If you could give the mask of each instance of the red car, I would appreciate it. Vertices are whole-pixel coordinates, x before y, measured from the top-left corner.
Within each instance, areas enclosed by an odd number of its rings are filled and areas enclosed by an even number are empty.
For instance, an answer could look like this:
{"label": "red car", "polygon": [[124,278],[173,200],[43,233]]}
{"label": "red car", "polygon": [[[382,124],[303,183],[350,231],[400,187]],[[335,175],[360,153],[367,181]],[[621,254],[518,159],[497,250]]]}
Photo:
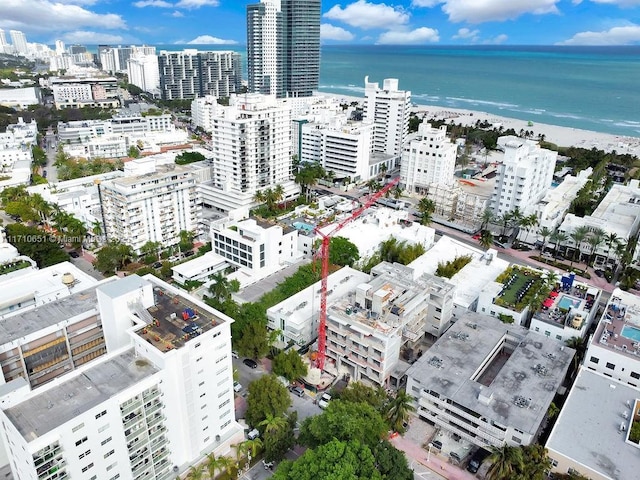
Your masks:
{"label": "red car", "polygon": [[475,240],[479,240],[481,237],[481,235],[480,234],[476,234],[471,237]]}

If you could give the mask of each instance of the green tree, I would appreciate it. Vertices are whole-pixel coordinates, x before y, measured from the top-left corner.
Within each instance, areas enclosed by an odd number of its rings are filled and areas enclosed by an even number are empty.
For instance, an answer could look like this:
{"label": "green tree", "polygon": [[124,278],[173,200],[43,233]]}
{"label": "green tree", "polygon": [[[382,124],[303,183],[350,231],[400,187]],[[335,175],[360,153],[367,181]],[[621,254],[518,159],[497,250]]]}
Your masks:
{"label": "green tree", "polygon": [[342,480],[383,480],[382,476],[376,467],[376,461],[369,447],[358,441],[348,442],[333,439],[327,443],[315,449],[309,449],[294,462],[286,461],[280,464],[272,478],[274,480],[317,480],[321,479]]}
{"label": "green tree", "polygon": [[272,365],[272,370],[274,374],[282,376],[291,382],[306,375],[308,370],[307,365],[302,360],[301,356],[293,349],[289,349],[287,352],[281,351],[274,357]]}
{"label": "green tree", "polygon": [[421,215],[421,225],[429,225],[432,220],[432,216],[435,211],[435,202],[427,197],[423,197],[416,206]]}
{"label": "green tree", "polygon": [[377,469],[384,480],[413,480],[414,476],[412,471],[409,467],[406,456],[399,450],[386,440],[382,440],[373,448],[373,453],[376,463]]}
{"label": "green tree", "polygon": [[60,249],[60,245],[55,238],[45,233],[41,230],[35,227],[28,226],[18,223],[13,224],[8,224],[5,228],[7,241],[15,246],[19,253],[33,259],[37,264],[39,268],[43,268],[52,265],[69,260],[69,255],[64,251]]}
{"label": "green tree", "polygon": [[140,247],[140,252],[145,258],[145,263],[149,264],[157,260],[161,247],[161,243],[156,241],[149,241]]}
{"label": "green tree", "polygon": [[116,241],[112,241],[101,247],[96,256],[95,268],[105,274],[110,273],[114,273],[119,269],[123,268],[126,264],[130,262],[133,255],[131,247]]}
{"label": "green tree", "polygon": [[187,478],[190,480],[204,480],[204,465],[198,465],[196,466],[192,466],[188,473]]}
{"label": "green tree", "polygon": [[494,215],[493,211],[489,209],[485,209],[482,214],[481,219],[481,225],[480,229],[482,230],[486,230],[488,226],[494,219]]}
{"label": "green tree", "polygon": [[179,231],[179,244],[178,244],[180,251],[185,252],[193,249],[193,245],[194,233],[186,230]]}
{"label": "green tree", "polygon": [[297,419],[297,412],[293,412],[288,418],[281,416],[276,416],[268,415],[266,419],[259,424],[264,430],[263,434],[265,451],[265,460],[270,461],[279,461],[283,459],[287,451],[291,449],[295,443],[294,429]]}
{"label": "green tree", "polygon": [[221,470],[223,462],[219,459],[222,457],[216,457],[214,453],[207,454],[207,460],[205,466],[210,479],[214,479],[217,472]]}
{"label": "green tree", "polygon": [[554,243],[555,245],[554,255],[557,257],[559,256],[559,245],[567,241],[569,237],[564,233],[556,229],[551,233],[549,237],[550,241]]}
{"label": "green tree", "polygon": [[388,401],[388,397],[384,389],[379,386],[369,386],[359,382],[351,382],[345,390],[334,396],[345,402],[358,403],[364,403],[369,405],[381,414],[385,414],[385,407]]}
{"label": "green tree", "polygon": [[592,231],[591,235],[587,241],[591,248],[590,252],[589,261],[589,265],[593,266],[595,258],[595,253],[597,249],[605,240],[606,236],[606,232],[601,228],[597,228]]}
{"label": "green tree", "polygon": [[4,208],[4,209],[7,214],[11,216],[15,216],[19,217],[20,221],[25,222],[36,222],[39,220],[39,216],[37,212],[27,203],[23,201],[9,201]]}
{"label": "green tree", "polygon": [[139,158],[140,156],[140,151],[136,145],[131,145],[128,150],[128,156],[131,158]]}
{"label": "green tree", "polygon": [[405,425],[409,420],[411,412],[415,411],[415,407],[413,405],[413,398],[404,391],[399,390],[393,398],[388,403],[385,414],[385,418],[392,430],[393,430],[401,434],[406,431]]}
{"label": "green tree", "polygon": [[538,232],[538,233],[541,237],[542,235],[543,241],[541,249],[541,252],[544,252],[544,247],[545,249],[547,239],[552,233],[552,232],[547,226],[541,228]]}
{"label": "green tree", "polygon": [[231,288],[228,280],[225,275],[221,272],[217,272],[211,276],[212,283],[209,287],[209,292],[212,296],[212,298],[221,303],[231,298]]}
{"label": "green tree", "polygon": [[500,447],[492,447],[489,459],[491,465],[488,470],[487,475],[487,480],[510,480],[514,478],[518,472],[523,469],[524,462],[521,448],[517,447],[513,447],[506,444]]}
{"label": "green tree", "polygon": [[373,447],[380,441],[388,430],[388,427],[380,413],[368,404],[346,402],[342,400],[336,400],[331,402],[322,414],[305,419],[300,430],[299,443],[314,448],[320,445],[328,443],[333,438],[348,442],[358,442]]}
{"label": "green tree", "polygon": [[329,260],[332,265],[351,266],[360,258],[357,246],[347,239],[340,236],[330,238],[329,251]]}
{"label": "green tree", "polygon": [[247,409],[245,415],[246,420],[250,426],[257,426],[270,415],[273,417],[282,417],[291,405],[291,398],[289,393],[285,386],[273,375],[265,375],[254,381],[249,384],[248,388]]}
{"label": "green tree", "polygon": [[47,156],[45,151],[40,147],[36,145],[32,145],[33,165],[37,167],[46,167],[47,163]]}
{"label": "green tree", "polygon": [[482,230],[479,240],[480,245],[484,248],[487,249],[491,248],[493,246],[494,240],[493,234],[488,230]]}
{"label": "green tree", "polygon": [[571,259],[571,266],[576,259],[576,253],[578,257],[579,262],[582,243],[587,236],[589,232],[589,228],[585,226],[580,226],[582,227],[578,227],[569,235],[573,242],[575,246],[574,253]]}
{"label": "green tree", "polygon": [[242,337],[237,340],[234,345],[239,354],[250,358],[257,359],[264,357],[269,351],[269,337],[266,324],[257,321],[253,321],[247,325],[243,331]]}

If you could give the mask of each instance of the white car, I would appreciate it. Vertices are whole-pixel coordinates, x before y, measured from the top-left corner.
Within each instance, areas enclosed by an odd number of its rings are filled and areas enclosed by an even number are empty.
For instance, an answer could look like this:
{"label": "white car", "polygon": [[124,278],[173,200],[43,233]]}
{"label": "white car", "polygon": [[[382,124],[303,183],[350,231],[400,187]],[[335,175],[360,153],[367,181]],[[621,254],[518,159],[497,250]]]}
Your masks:
{"label": "white car", "polygon": [[236,393],[240,392],[241,391],[243,387],[242,386],[239,382],[235,381],[234,380],[233,388]]}
{"label": "white car", "polygon": [[318,402],[318,406],[323,409],[327,407],[331,399],[331,395],[327,393],[323,393],[319,401]]}

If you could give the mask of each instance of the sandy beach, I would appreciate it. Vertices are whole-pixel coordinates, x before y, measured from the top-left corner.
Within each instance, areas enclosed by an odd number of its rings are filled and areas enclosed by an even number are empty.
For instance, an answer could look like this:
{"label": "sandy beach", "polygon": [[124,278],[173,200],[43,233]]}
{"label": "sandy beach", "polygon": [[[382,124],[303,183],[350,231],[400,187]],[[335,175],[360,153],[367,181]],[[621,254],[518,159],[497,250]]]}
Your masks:
{"label": "sandy beach", "polygon": [[[574,146],[589,149],[594,148],[608,152],[615,151],[620,154],[630,154],[640,157],[640,137],[629,137],[554,125],[533,122],[506,117],[499,116],[485,112],[434,106],[416,105],[411,110],[426,119],[442,119],[456,124],[473,125],[478,121],[482,122],[486,121],[497,127],[501,126],[506,130],[512,128],[518,133],[522,130],[532,132],[531,139],[538,140],[540,135],[544,135],[544,140],[563,147]],[[362,102],[364,98],[338,94],[318,92],[319,95],[330,96],[349,103],[355,101]]]}

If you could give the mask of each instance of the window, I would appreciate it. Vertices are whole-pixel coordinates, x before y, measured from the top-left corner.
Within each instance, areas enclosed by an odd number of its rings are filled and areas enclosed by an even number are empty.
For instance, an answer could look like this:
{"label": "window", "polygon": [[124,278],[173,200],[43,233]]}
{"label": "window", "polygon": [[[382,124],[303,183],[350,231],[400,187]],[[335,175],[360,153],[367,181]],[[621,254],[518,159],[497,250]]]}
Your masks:
{"label": "window", "polygon": [[87,441],[87,437],[86,436],[84,437],[74,443],[76,444],[74,445],[78,446]]}
{"label": "window", "polygon": [[112,440],[112,437],[108,437],[108,438],[102,441],[101,444],[103,446]]}
{"label": "window", "polygon": [[636,372],[631,372],[630,376],[635,379],[640,379],[640,374]]}
{"label": "window", "polygon": [[521,439],[515,436],[512,436],[512,440],[517,443],[521,443]]}
{"label": "window", "polygon": [[558,461],[554,459],[550,458],[551,463],[552,467],[557,467],[558,463]]}
{"label": "window", "polygon": [[94,466],[93,462],[92,464],[91,462],[90,464],[83,468],[82,469],[83,474],[85,472]]}
{"label": "window", "polygon": [[114,451],[113,449],[111,450],[104,455],[104,457],[105,459],[112,455],[113,453],[114,455]]}
{"label": "window", "polygon": [[84,427],[84,423],[82,423],[72,428],[72,432],[74,433],[78,431],[80,429]]}
{"label": "window", "polygon": [[90,448],[89,450],[86,451],[81,454],[80,454],[78,458],[81,459],[90,454],[91,452]]}
{"label": "window", "polygon": [[600,363],[599,362],[599,358],[592,356],[590,358],[590,362],[596,364]]}
{"label": "window", "polygon": [[101,412],[96,415],[95,418],[97,419],[105,415],[106,415],[107,411],[105,410]]}
{"label": "window", "polygon": [[606,364],[606,368],[613,370],[615,370],[615,364],[609,363],[611,362],[607,362]]}
{"label": "window", "polygon": [[98,432],[101,433],[107,429],[109,428],[109,424],[107,424],[103,426],[98,429]]}

